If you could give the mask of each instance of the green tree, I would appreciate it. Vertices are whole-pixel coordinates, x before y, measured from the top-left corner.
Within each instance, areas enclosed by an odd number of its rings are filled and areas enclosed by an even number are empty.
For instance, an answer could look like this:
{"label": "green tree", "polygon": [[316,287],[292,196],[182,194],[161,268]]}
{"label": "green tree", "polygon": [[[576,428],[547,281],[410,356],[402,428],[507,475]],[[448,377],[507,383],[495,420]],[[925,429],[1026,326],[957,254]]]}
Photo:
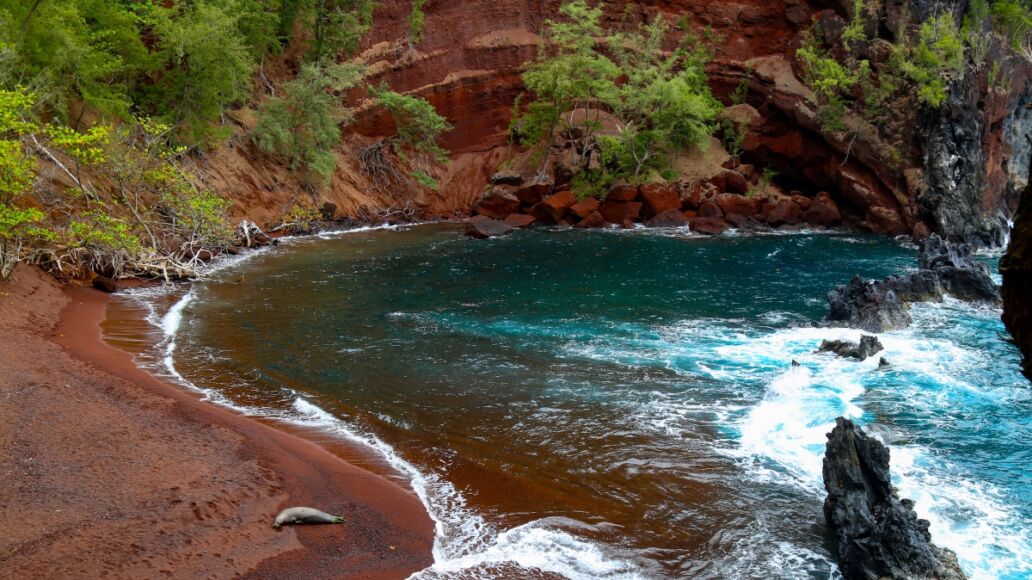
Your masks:
{"label": "green tree", "polygon": [[10,89],[19,84],[25,85],[43,105],[59,117],[73,124],[81,113],[73,113],[73,105],[79,102],[99,112],[127,118],[131,103],[130,92],[134,85],[151,66],[151,59],[141,40],[139,20],[119,2],[107,0],[7,0],[0,9],[0,46],[5,48],[5,58],[0,58],[0,83]]}
{"label": "green tree", "polygon": [[244,100],[250,95],[255,62],[239,28],[240,15],[207,0],[198,0],[190,3],[179,3],[173,9],[156,9],[152,13],[153,26],[159,37],[159,53],[167,68],[151,96],[156,100],[159,112],[165,112],[171,123],[177,127],[180,139],[187,143],[197,145],[225,133],[213,127],[213,121],[219,118],[230,104]]}
{"label": "green tree", "polygon": [[305,30],[311,33],[312,41],[308,55],[311,61],[334,63],[340,55],[353,53],[362,37],[368,30],[372,23],[374,3],[372,0],[300,0],[293,10],[302,20]]}
{"label": "green tree", "polygon": [[45,216],[38,208],[20,206],[19,202],[30,189],[36,177],[36,161],[26,150],[21,138],[39,128],[30,110],[36,98],[26,90],[8,91],[0,90],[0,280],[6,280],[23,257],[24,246],[33,239],[46,236],[47,232],[42,228],[41,223]]}
{"label": "green tree", "polygon": [[609,105],[624,124],[616,136],[621,145],[618,150],[628,156],[633,164],[618,163],[619,171],[637,179],[647,167],[662,169],[669,154],[675,150],[704,145],[717,128],[716,119],[723,107],[710,93],[705,66],[710,57],[706,49],[689,39],[668,55],[662,47],[669,29],[660,17],[653,22],[629,33],[617,34],[608,39],[609,48],[614,54],[623,80],[609,98],[604,93],[599,100]]}
{"label": "green tree", "polygon": [[378,87],[370,87],[370,91],[376,103],[389,112],[395,122],[396,130],[390,141],[397,155],[412,168],[414,176],[422,183],[432,188],[436,185],[429,176],[429,166],[434,163],[444,162],[447,158],[447,151],[438,144],[438,138],[452,128],[451,124],[425,99],[402,94],[392,91],[385,84]]}
{"label": "green tree", "polygon": [[412,0],[412,8],[408,19],[410,48],[422,42],[424,27],[425,15],[423,8],[425,4],[425,0]]}
{"label": "green tree", "polygon": [[325,185],[336,166],[336,158],[332,150],[340,141],[340,124],[350,121],[351,112],[340,105],[340,99],[326,91],[331,86],[339,90],[352,86],[359,76],[356,67],[337,68],[337,75],[328,74],[324,68],[314,64],[306,64],[296,79],[285,83],[281,95],[267,99],[258,110],[258,119],[253,135],[255,142],[263,151],[278,155],[285,159],[292,171],[303,170],[320,183]]}
{"label": "green tree", "polygon": [[551,143],[565,113],[569,113],[567,124],[571,124],[577,110],[585,108],[594,101],[608,102],[614,99],[619,69],[609,58],[596,50],[596,39],[603,34],[600,22],[602,9],[590,6],[586,0],[572,0],[559,7],[563,20],[546,22],[545,43],[539,49],[539,56],[523,75],[524,84],[534,97],[525,114],[520,116],[514,125],[518,138],[525,143]]}

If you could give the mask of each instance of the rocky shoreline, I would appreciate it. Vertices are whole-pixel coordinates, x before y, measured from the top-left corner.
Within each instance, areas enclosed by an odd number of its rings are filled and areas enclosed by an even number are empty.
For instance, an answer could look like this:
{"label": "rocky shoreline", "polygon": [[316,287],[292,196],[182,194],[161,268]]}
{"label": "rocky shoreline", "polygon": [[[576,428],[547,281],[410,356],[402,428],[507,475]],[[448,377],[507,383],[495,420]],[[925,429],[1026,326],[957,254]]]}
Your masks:
{"label": "rocky shoreline", "polygon": [[839,225],[844,221],[838,205],[826,191],[809,197],[796,190],[790,194],[767,193],[760,197],[752,192],[762,179],[750,165],[739,164],[733,169],[725,169],[707,181],[688,184],[677,182],[649,183],[641,185],[618,184],[611,187],[604,197],[577,197],[573,191],[571,179],[558,169],[555,177],[526,177],[515,171],[504,171],[494,175],[489,186],[473,209],[474,221],[470,221],[470,236],[490,237],[533,225],[555,225],[582,228],[620,227],[629,228],[641,223],[647,227],[689,227],[692,231],[715,236],[731,228],[759,230],[806,225],[826,227]]}

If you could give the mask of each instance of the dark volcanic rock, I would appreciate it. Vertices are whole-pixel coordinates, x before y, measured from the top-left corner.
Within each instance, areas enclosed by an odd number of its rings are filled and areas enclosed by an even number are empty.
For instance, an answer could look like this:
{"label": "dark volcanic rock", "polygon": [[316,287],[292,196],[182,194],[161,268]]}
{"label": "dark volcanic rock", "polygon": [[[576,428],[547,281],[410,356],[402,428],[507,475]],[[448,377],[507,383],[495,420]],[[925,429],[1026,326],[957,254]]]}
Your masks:
{"label": "dark volcanic rock", "polygon": [[1003,277],[1003,320],[1007,328],[1024,355],[1023,369],[1026,377],[1032,380],[1032,298],[1032,230],[1032,178],[1021,198],[1014,221],[1014,225],[1009,246],[1000,263],[1000,271]]}
{"label": "dark volcanic rock", "polygon": [[882,281],[868,281],[856,275],[847,285],[840,286],[828,293],[829,312],[825,320],[833,322],[843,322],[851,327],[858,328],[871,332],[883,332],[907,327],[911,321],[906,303],[901,300],[896,293],[890,280]]}
{"label": "dark volcanic rock", "polygon": [[987,267],[971,258],[969,248],[964,245],[954,245],[934,235],[920,242],[919,271],[901,276],[895,276],[879,281],[866,280],[857,276],[846,285],[837,287],[828,294],[829,310],[826,321],[843,322],[852,327],[860,328],[869,332],[883,332],[907,327],[911,320],[907,311],[909,303],[925,301],[939,301],[948,294],[960,299],[979,303],[1000,304],[999,289],[992,280]]}
{"label": "dark volcanic rock", "polygon": [[824,504],[825,519],[837,537],[839,565],[845,578],[866,580],[924,578],[951,580],[965,578],[954,553],[932,544],[928,521],[918,519],[910,500],[899,498],[892,486],[889,468],[890,451],[877,440],[866,435],[850,421],[840,417],[828,438],[823,466],[824,484],[828,494]]}
{"label": "dark volcanic rock", "polygon": [[885,349],[876,336],[862,335],[859,344],[846,341],[839,341],[823,340],[818,350],[821,352],[832,352],[843,358],[854,358],[862,361]]}
{"label": "dark volcanic rock", "polygon": [[506,223],[482,215],[474,217],[467,221],[466,228],[466,235],[473,238],[482,239],[506,235],[512,232],[514,228]]}

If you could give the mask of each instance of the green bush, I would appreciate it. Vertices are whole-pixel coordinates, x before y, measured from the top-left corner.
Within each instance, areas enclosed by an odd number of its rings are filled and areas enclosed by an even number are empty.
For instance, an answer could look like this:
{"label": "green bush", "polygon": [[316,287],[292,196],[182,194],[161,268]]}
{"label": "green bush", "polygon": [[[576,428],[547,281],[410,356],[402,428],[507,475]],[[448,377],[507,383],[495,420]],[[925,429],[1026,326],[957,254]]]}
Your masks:
{"label": "green bush", "polygon": [[[309,64],[303,67],[297,78],[284,84],[281,95],[267,99],[257,111],[257,123],[253,132],[254,141],[263,151],[282,156],[292,171],[305,170],[310,180],[322,184],[327,183],[336,166],[336,158],[333,149],[341,140],[340,123],[350,120],[350,112],[340,105],[339,98],[327,92],[328,87],[335,84],[334,78],[320,65]],[[352,78],[346,84],[352,84]]]}

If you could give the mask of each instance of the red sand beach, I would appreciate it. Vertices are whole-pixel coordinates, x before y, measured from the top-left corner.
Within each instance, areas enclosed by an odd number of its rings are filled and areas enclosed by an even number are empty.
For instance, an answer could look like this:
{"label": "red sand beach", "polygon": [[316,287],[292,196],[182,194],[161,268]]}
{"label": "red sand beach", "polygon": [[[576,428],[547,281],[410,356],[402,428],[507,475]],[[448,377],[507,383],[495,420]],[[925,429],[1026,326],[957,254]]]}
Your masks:
{"label": "red sand beach", "polygon": [[[130,355],[104,343],[99,330],[108,296],[91,289],[65,289],[34,268],[21,267],[9,284],[0,286],[0,472],[0,565],[3,577],[132,577],[388,578],[405,576],[432,563],[433,523],[412,491],[388,479],[361,469],[315,443],[200,400],[195,394],[157,379],[135,366]],[[271,528],[272,519],[281,508],[304,504],[345,516],[345,525]]]}

